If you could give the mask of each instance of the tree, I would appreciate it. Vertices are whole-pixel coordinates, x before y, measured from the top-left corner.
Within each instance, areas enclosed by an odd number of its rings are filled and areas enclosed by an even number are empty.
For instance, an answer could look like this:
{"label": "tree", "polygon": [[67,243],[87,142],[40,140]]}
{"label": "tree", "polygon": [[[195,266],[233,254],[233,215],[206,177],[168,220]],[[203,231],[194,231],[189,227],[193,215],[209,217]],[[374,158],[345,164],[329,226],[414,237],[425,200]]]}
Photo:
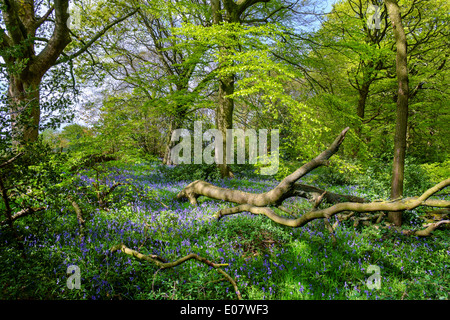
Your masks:
{"label": "tree", "polygon": [[[394,154],[391,193],[391,199],[397,199],[403,197],[403,187],[406,145],[406,138],[408,119],[408,105],[409,89],[408,76],[407,53],[407,42],[405,32],[402,23],[400,9],[396,0],[386,0],[386,5],[394,32],[397,50],[396,65],[396,71],[398,83],[397,111],[396,116],[396,122],[394,142]],[[389,212],[389,218],[394,224],[401,225],[401,211]]]}
{"label": "tree", "polygon": [[[194,2],[174,1],[137,1],[130,4],[132,9],[139,8],[138,14],[128,20],[127,24],[115,29],[94,44],[90,50],[92,58],[78,62],[78,74],[88,87],[94,87],[101,83],[105,98],[127,106],[120,111],[123,116],[134,118],[138,113],[144,117],[130,124],[134,129],[136,134],[153,129],[162,137],[158,141],[158,148],[163,147],[163,163],[173,164],[169,151],[175,143],[171,139],[173,131],[184,126],[189,126],[202,104],[211,94],[210,83],[213,77],[208,61],[209,57],[203,55],[207,48],[204,44],[190,42],[190,45],[184,45],[188,40],[185,35],[176,33],[176,29],[187,22],[195,26],[210,24],[209,10],[203,5],[199,5]],[[103,108],[103,115],[114,107]],[[115,116],[111,113],[110,120]],[[142,134],[138,139],[145,138]]]}
{"label": "tree", "polygon": [[[2,12],[2,19],[0,23],[0,53],[4,61],[3,67],[6,71],[9,84],[8,93],[8,103],[12,119],[12,125],[14,133],[14,140],[17,145],[36,141],[38,136],[41,117],[40,100],[40,86],[43,78],[50,69],[57,64],[69,61],[85,52],[90,46],[110,28],[136,12],[136,10],[131,12],[120,18],[116,19],[105,26],[80,48],[67,56],[64,51],[71,41],[71,32],[68,26],[68,0],[54,0],[52,4],[47,5],[39,1],[33,1],[1,0],[0,5]],[[49,25],[53,25],[51,32]],[[40,43],[45,43],[44,47]]]}
{"label": "tree", "polygon": [[[211,10],[213,18],[213,24],[217,26],[223,25],[225,29],[230,26],[254,25],[263,24],[267,25],[272,21],[279,21],[286,18],[286,13],[298,6],[298,2],[281,1],[259,0],[211,0]],[[233,125],[234,100],[232,96],[235,94],[236,76],[236,72],[222,72],[226,69],[230,70],[234,64],[232,57],[232,53],[241,45],[232,32],[229,37],[224,39],[223,43],[219,47],[219,63],[218,67],[219,71],[218,86],[219,84],[218,97],[218,103],[216,111],[216,126],[222,132],[223,140],[223,145],[222,160],[219,166],[222,177],[232,177],[233,175],[227,163],[227,150],[226,146],[227,134],[227,129],[232,129]],[[271,4],[262,9],[258,6],[263,3],[267,4]]]}
{"label": "tree", "polygon": [[[392,27],[383,1],[340,1],[333,5],[333,10],[325,16],[317,32],[297,35],[298,47],[304,53],[303,58],[297,57],[295,63],[305,75],[306,81],[301,89],[305,103],[313,104],[322,110],[320,119],[333,125],[354,127],[356,136],[349,136],[349,150],[355,150],[351,155],[355,157],[358,150],[358,158],[368,156],[369,151],[380,157],[387,157],[386,146],[393,144],[393,136],[395,119],[398,85],[395,81],[395,61],[396,49]],[[409,112],[412,117],[408,125],[408,150],[415,150],[410,155],[425,161],[420,150],[427,149],[428,160],[434,151],[442,150],[439,141],[444,140],[448,132],[444,123],[446,115],[442,114],[443,106],[447,104],[448,94],[438,84],[440,79],[445,78],[445,72],[448,67],[445,61],[448,54],[448,28],[441,8],[445,8],[449,5],[444,1],[433,2],[409,0],[402,3],[402,18],[408,43],[409,79],[414,93],[409,98]],[[380,14],[376,16],[378,24],[368,25],[368,20],[371,16],[370,5],[376,5]],[[438,152],[432,156],[438,159],[446,153]],[[344,116],[341,121],[335,116],[337,112]]]}

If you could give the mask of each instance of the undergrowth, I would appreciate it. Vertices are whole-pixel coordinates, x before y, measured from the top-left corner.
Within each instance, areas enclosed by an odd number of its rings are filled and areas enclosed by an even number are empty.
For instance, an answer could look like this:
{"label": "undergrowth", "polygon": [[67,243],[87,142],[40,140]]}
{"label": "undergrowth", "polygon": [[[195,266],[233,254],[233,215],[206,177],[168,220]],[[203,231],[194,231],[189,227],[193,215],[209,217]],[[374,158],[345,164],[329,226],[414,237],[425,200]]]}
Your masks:
{"label": "undergrowth", "polygon": [[[449,257],[450,237],[448,230],[438,230],[429,238],[407,237],[394,230],[372,227],[354,227],[350,224],[340,224],[336,231],[337,243],[335,247],[322,221],[314,221],[301,228],[294,229],[278,225],[265,217],[246,214],[225,217],[219,221],[213,219],[214,213],[230,204],[201,197],[197,208],[175,200],[174,196],[187,182],[166,181],[154,167],[142,167],[134,169],[123,168],[110,177],[110,181],[131,181],[148,196],[139,195],[126,188],[115,190],[114,205],[104,210],[97,207],[93,198],[91,204],[84,204],[83,210],[88,218],[85,227],[83,241],[75,214],[72,207],[53,208],[19,220],[14,224],[18,234],[22,235],[25,247],[25,259],[7,225],[0,228],[0,299],[237,299],[233,289],[221,275],[205,265],[193,260],[171,269],[159,270],[154,266],[119,252],[111,253],[110,248],[120,242],[144,254],[156,254],[170,261],[191,253],[197,253],[216,263],[228,263],[223,269],[235,279],[244,299],[450,299]],[[234,180],[216,180],[216,184],[253,192],[263,192],[273,188],[275,181],[239,178]],[[69,290],[67,286],[67,269],[70,264],[79,267],[81,278],[81,288]],[[370,265],[379,266],[382,286],[378,289],[369,289],[367,282],[371,274],[367,272]],[[364,194],[365,190],[355,186],[333,186],[332,190],[344,193]],[[408,212],[405,228],[419,228],[418,212]],[[294,200],[289,205],[300,212],[310,205],[303,200]],[[96,177],[80,176],[86,185],[94,183]],[[154,201],[156,196],[167,208]]]}

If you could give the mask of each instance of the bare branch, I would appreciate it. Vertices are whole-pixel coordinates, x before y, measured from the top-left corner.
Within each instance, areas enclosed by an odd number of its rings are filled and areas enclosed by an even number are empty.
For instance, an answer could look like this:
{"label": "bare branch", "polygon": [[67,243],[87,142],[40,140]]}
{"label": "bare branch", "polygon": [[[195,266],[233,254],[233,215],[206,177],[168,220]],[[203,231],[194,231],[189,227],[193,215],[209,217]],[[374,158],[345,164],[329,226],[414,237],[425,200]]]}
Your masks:
{"label": "bare branch", "polygon": [[[336,214],[346,211],[359,212],[366,212],[385,211],[392,212],[410,210],[420,206],[426,205],[427,199],[435,193],[450,185],[450,178],[449,178],[424,192],[420,197],[409,198],[402,200],[365,203],[354,203],[350,202],[344,203],[339,203],[325,209],[309,211],[296,219],[291,219],[277,215],[270,207],[261,207],[245,204],[236,207],[223,209],[216,214],[216,218],[219,219],[224,216],[238,213],[246,211],[255,214],[263,214],[275,222],[284,225],[297,228],[302,226],[315,219],[329,218]],[[440,203],[433,203],[445,208],[450,208],[450,201],[441,200]]]}
{"label": "bare branch", "polygon": [[193,182],[184,188],[177,196],[178,199],[187,198],[191,203],[195,205],[199,196],[206,196],[215,199],[219,199],[232,202],[239,204],[248,204],[260,207],[273,205],[276,206],[281,204],[286,198],[291,197],[295,189],[295,183],[302,177],[316,168],[324,164],[333,154],[337,152],[349,128],[347,126],[338,136],[329,148],[285,178],[274,189],[262,194],[256,194],[227,189],[215,186],[207,182],[198,180]]}
{"label": "bare branch", "polygon": [[441,221],[434,223],[429,224],[425,229],[421,230],[406,230],[402,231],[403,234],[408,235],[423,237],[427,237],[431,235],[433,231],[437,229],[439,227],[444,224],[450,224],[450,220],[441,220]]}
{"label": "bare branch", "polygon": [[36,21],[34,28],[37,29],[47,20],[50,15],[54,10],[54,6],[52,5],[48,10],[41,18]]}
{"label": "bare branch", "polygon": [[22,155],[25,153],[22,152],[20,153],[19,153],[15,156],[12,158],[1,164],[0,163],[0,168],[2,168],[8,165],[13,162]]}
{"label": "bare branch", "polygon": [[217,264],[212,262],[207,259],[196,254],[192,253],[181,258],[173,262],[162,262],[160,257],[155,258],[155,255],[144,255],[134,250],[127,247],[122,243],[110,248],[111,253],[119,250],[126,254],[130,255],[140,260],[144,260],[154,264],[161,269],[172,268],[192,259],[196,260],[209,266],[214,268],[228,280],[232,284],[237,295],[239,300],[243,299],[242,298],[237,286],[236,282],[224,271],[220,267],[228,266],[228,264]]}
{"label": "bare branch", "polygon": [[[18,219],[41,211],[47,209],[44,207],[40,207],[36,208],[28,207],[17,212],[11,216],[11,221],[13,222]],[[0,222],[0,225],[4,225],[8,224],[8,219]]]}

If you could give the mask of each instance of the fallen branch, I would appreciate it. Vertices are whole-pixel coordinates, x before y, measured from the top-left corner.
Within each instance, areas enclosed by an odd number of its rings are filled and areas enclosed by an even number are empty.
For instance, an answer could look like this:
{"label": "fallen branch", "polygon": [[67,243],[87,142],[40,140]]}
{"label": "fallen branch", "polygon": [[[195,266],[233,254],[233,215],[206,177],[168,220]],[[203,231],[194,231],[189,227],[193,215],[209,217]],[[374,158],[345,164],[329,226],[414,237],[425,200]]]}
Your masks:
{"label": "fallen branch", "polygon": [[286,199],[296,195],[301,191],[296,183],[302,177],[316,168],[327,163],[328,159],[337,152],[349,129],[347,126],[338,136],[329,148],[285,178],[274,188],[267,192],[259,194],[250,193],[237,190],[232,190],[215,186],[204,181],[198,180],[191,183],[179,192],[176,199],[188,199],[192,205],[197,205],[197,197],[202,196],[232,202],[239,204],[248,204],[252,206],[262,207],[267,206],[279,206]]}
{"label": "fallen branch", "polygon": [[439,227],[444,224],[450,224],[450,220],[441,220],[441,221],[434,223],[428,224],[426,228],[422,230],[403,230],[402,233],[406,235],[409,235],[423,237],[427,237],[431,235],[433,231],[437,229]]}
{"label": "fallen branch", "polygon": [[[425,206],[445,208],[450,208],[450,201],[444,200],[428,199],[433,195],[450,185],[450,179],[445,180],[424,192],[420,197],[414,197],[403,199],[396,199],[388,201],[381,201],[369,202],[365,199],[360,197],[334,194],[318,188],[297,183],[299,179],[316,168],[326,163],[331,156],[337,152],[349,128],[345,128],[336,138],[329,148],[285,178],[274,188],[268,192],[257,194],[245,192],[218,187],[204,181],[197,180],[189,184],[178,193],[177,199],[188,199],[192,205],[197,205],[197,198],[202,196],[235,203],[239,206],[219,210],[215,216],[219,221],[223,216],[245,212],[264,215],[275,222],[287,226],[296,228],[301,227],[314,219],[324,219],[327,229],[334,230],[329,221],[332,216],[344,212],[392,212],[410,210],[420,206]],[[298,196],[312,199],[313,205],[312,210],[297,218],[288,218],[277,214],[272,207],[277,208],[292,215],[282,204],[284,200]],[[319,205],[323,200],[334,205],[324,209],[318,209]],[[379,222],[385,215],[380,213],[369,219]]]}
{"label": "fallen branch", "polygon": [[119,250],[126,254],[130,255],[140,260],[144,260],[154,264],[161,269],[172,268],[181,264],[185,262],[193,259],[212,267],[221,274],[232,284],[237,295],[239,300],[243,299],[242,298],[237,286],[236,282],[224,271],[220,267],[228,266],[228,264],[217,264],[212,262],[207,259],[196,254],[192,253],[177,260],[173,262],[165,262],[161,257],[153,255],[145,255],[127,247],[122,243],[110,248],[111,253]]}
{"label": "fallen branch", "polygon": [[[297,228],[301,227],[311,221],[317,219],[329,218],[336,214],[346,211],[358,212],[393,211],[398,211],[411,210],[420,206],[428,206],[431,204],[427,199],[435,193],[450,185],[450,178],[449,178],[424,192],[420,197],[407,198],[402,200],[373,202],[369,203],[355,203],[351,202],[343,203],[339,203],[324,209],[310,211],[295,219],[288,218],[277,215],[270,207],[258,207],[247,204],[220,210],[216,214],[217,220],[226,215],[234,214],[246,211],[255,214],[263,214],[275,222],[284,225]],[[431,202],[433,206],[437,206],[446,208],[450,208],[450,201],[441,200]]]}
{"label": "fallen branch", "polygon": [[0,163],[0,168],[2,168],[8,165],[24,154],[25,153],[21,152],[17,154],[17,155],[1,164]]}
{"label": "fallen branch", "polygon": [[85,220],[83,217],[83,213],[77,202],[76,203],[70,195],[69,194],[68,199],[70,202],[75,211],[77,219],[79,224],[80,232],[80,240],[83,241],[85,236],[84,232],[85,228]]}
{"label": "fallen branch", "polygon": [[361,197],[350,195],[344,195],[331,192],[313,186],[297,183],[295,183],[294,187],[293,196],[301,197],[306,198],[310,200],[315,203],[319,197],[323,196],[323,202],[327,203],[332,204],[343,202],[351,202],[364,203],[369,202],[369,200]]}

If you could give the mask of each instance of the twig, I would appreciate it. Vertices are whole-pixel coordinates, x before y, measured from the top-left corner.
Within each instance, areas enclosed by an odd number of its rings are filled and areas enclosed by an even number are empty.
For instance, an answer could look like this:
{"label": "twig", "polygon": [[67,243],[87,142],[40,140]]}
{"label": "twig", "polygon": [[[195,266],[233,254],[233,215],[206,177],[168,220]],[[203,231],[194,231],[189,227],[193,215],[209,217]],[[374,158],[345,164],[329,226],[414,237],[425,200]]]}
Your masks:
{"label": "twig", "polygon": [[0,163],[0,168],[2,168],[8,165],[14,161],[19,157],[25,153],[21,152],[17,154],[17,155],[1,164]]}

